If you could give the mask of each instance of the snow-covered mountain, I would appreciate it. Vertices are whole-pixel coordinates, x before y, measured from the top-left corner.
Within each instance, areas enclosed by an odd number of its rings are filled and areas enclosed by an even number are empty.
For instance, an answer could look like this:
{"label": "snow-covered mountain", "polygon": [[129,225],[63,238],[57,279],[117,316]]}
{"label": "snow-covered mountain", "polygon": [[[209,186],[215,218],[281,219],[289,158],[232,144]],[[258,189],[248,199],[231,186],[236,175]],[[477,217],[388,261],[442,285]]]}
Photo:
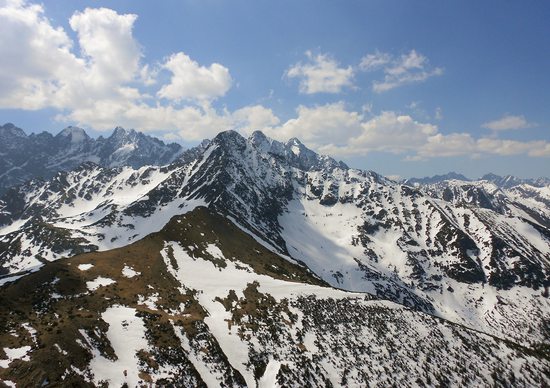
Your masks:
{"label": "snow-covered mountain", "polygon": [[550,185],[542,186],[523,183],[508,187],[501,186],[489,180],[467,181],[453,179],[417,186],[421,190],[432,197],[442,199],[458,206],[474,207],[492,210],[503,215],[519,217],[544,226],[550,229]]}
{"label": "snow-covered mountain", "polygon": [[431,177],[418,178],[414,178],[402,179],[401,183],[412,186],[421,185],[432,184],[440,182],[454,179],[456,180],[469,181],[469,179],[463,175],[455,172],[451,172],[441,175],[435,175]]}
{"label": "snow-covered mountain", "polygon": [[545,386],[549,384],[550,360],[544,350],[526,347],[361,293],[353,293],[331,288],[304,268],[268,250],[226,218],[204,207],[197,207],[184,215],[174,217],[160,231],[124,247],[104,252],[84,254],[46,264],[41,270],[0,289],[0,381],[9,386],[141,387],[145,386],[180,387],[416,387],[420,386],[509,387]]}
{"label": "snow-covered mountain", "polygon": [[7,188],[23,183],[33,178],[41,178],[48,179],[54,176],[58,171],[67,171],[73,169],[84,162],[90,161],[106,167],[129,166],[137,168],[147,165],[162,165],[167,164],[174,160],[182,151],[181,146],[175,143],[166,144],[155,138],[133,130],[126,130],[118,126],[109,137],[105,138],[101,136],[97,139],[90,138],[83,129],[68,126],[55,136],[47,132],[36,134],[26,135],[24,131],[10,123],[0,126],[0,193],[5,192]]}
{"label": "snow-covered mountain", "polygon": [[461,174],[454,172],[450,172],[442,175],[435,175],[431,177],[417,178],[409,178],[401,180],[401,183],[413,186],[435,184],[447,181],[456,180],[466,182],[474,182],[485,181],[494,184],[500,188],[504,188],[506,189],[525,184],[536,187],[542,187],[550,185],[550,178],[545,177],[533,178],[521,178],[511,175],[501,176],[491,173],[486,174],[477,180],[470,179]]}
{"label": "snow-covered mountain", "polygon": [[[549,211],[547,202],[526,200],[521,204],[531,212],[508,212],[476,202],[466,203],[391,181],[375,173],[353,169],[329,157],[316,154],[295,139],[283,143],[272,140],[257,132],[247,139],[232,131],[226,131],[212,140],[184,153],[175,163],[162,167],[145,167],[135,170],[129,167],[111,169],[88,163],[73,171],[60,173],[48,182],[34,181],[9,191],[0,202],[0,258],[5,281],[38,269],[45,263],[82,252],[123,247],[161,229],[172,216],[186,213],[202,205],[226,217],[270,250],[308,268],[328,284],[348,291],[365,292],[484,332],[531,346],[548,345],[550,336],[550,306],[547,289],[550,270],[550,230],[543,217]],[[545,198],[547,188],[538,188],[540,197]]]}

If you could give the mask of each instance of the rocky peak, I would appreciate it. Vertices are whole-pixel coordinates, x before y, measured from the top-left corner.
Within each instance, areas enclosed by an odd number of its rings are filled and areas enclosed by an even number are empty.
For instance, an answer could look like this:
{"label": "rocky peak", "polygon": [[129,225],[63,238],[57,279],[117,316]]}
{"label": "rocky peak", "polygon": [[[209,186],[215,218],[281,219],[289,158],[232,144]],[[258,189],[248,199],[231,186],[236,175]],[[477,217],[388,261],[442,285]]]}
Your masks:
{"label": "rocky peak", "polygon": [[13,123],[7,123],[2,126],[0,126],[0,137],[4,138],[5,137],[10,136],[23,137],[27,137],[27,136],[24,131],[20,128],[16,127]]}
{"label": "rocky peak", "polygon": [[67,139],[73,144],[77,143],[81,143],[89,141],[90,139],[89,135],[86,133],[84,129],[78,127],[70,126],[60,131],[56,136],[57,139]]}
{"label": "rocky peak", "polygon": [[308,148],[297,138],[292,138],[284,143],[271,139],[260,131],[255,131],[249,138],[250,144],[261,152],[274,154],[284,158],[290,166],[306,171],[314,170],[314,171],[326,169],[330,171],[336,168],[348,169],[349,167],[343,162],[339,162],[328,156],[318,154],[314,151]]}
{"label": "rocky peak", "polygon": [[440,175],[435,175],[430,177],[418,178],[414,178],[404,179],[403,183],[410,185],[420,184],[418,185],[434,184],[450,180],[466,181],[470,181],[470,179],[461,174],[452,171],[446,174]]}

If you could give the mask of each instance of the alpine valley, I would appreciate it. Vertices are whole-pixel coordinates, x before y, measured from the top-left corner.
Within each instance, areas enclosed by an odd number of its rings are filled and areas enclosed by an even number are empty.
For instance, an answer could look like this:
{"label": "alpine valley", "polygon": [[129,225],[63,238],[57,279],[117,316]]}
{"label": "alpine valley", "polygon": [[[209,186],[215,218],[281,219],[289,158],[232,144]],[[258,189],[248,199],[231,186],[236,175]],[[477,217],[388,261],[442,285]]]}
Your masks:
{"label": "alpine valley", "polygon": [[[0,213],[0,378],[6,386],[206,386],[210,387],[337,386],[550,386],[550,181],[488,175],[477,181],[455,174],[398,183],[373,172],[354,169],[327,156],[319,155],[294,138],[283,144],[255,131],[248,139],[233,131],[220,132],[215,138],[185,151],[134,131],[118,128],[110,138],[90,139],[82,130],[71,128],[48,140],[60,144],[54,154],[40,153],[39,135],[28,136],[12,125],[5,125],[0,134],[20,143],[1,146],[14,152],[2,158]],[[25,170],[24,161],[15,160],[20,144],[31,147],[44,171]],[[45,177],[17,185],[13,183],[40,176]]]}

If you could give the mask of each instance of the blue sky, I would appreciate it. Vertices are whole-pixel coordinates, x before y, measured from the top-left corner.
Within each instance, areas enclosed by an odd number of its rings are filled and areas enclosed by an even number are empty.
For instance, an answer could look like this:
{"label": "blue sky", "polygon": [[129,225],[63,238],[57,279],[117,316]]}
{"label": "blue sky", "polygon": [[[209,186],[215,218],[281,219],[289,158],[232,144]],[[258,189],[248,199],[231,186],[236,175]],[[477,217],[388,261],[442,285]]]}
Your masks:
{"label": "blue sky", "polygon": [[58,131],[70,124],[86,128],[92,135],[107,134],[118,124],[189,145],[229,128],[246,134],[258,128],[279,141],[298,136],[309,147],[343,160],[354,167],[371,169],[386,175],[423,176],[455,170],[473,178],[490,171],[527,177],[549,175],[550,157],[550,5],[544,1],[284,1],[197,0],[181,1],[47,1],[39,3],[0,0],[0,49],[0,122],[13,122],[28,131]]}

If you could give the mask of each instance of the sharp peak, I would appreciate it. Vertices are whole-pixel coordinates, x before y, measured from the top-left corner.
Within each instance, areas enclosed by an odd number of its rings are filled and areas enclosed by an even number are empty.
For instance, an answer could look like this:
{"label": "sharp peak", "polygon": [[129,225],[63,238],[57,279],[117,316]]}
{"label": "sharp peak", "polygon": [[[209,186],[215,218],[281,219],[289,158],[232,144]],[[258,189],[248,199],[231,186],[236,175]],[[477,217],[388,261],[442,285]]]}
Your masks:
{"label": "sharp peak", "polygon": [[217,138],[232,137],[236,137],[245,138],[237,131],[232,129],[228,129],[226,130],[221,131],[214,137]]}
{"label": "sharp peak", "polygon": [[0,125],[0,129],[2,129],[4,131],[8,131],[13,134],[15,134],[22,137],[26,137],[27,135],[24,130],[18,127],[12,123],[10,122],[8,122],[1,126]]}
{"label": "sharp peak", "polygon": [[113,134],[117,133],[128,134],[143,134],[143,133],[132,128],[131,129],[127,129],[121,126],[116,126],[113,131]]}
{"label": "sharp peak", "polygon": [[72,133],[82,133],[87,135],[85,130],[79,127],[75,126],[68,126],[62,130],[57,134],[60,135],[64,135]]}
{"label": "sharp peak", "polygon": [[297,145],[306,146],[296,137],[292,137],[285,143],[288,145]]}

